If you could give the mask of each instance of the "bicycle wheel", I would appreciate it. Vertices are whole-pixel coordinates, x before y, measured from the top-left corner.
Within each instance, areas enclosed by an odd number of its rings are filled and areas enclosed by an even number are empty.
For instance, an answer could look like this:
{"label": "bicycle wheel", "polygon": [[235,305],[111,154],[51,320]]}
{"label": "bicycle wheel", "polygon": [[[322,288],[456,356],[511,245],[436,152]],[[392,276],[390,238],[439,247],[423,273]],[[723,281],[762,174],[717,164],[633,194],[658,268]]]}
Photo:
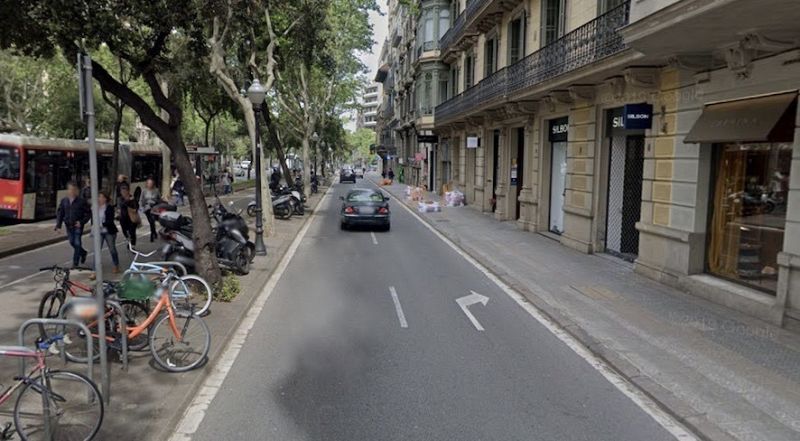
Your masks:
{"label": "bicycle wheel", "polygon": [[[61,289],[57,289],[47,292],[40,301],[37,318],[58,318],[61,308],[66,300],[66,292]],[[38,325],[41,337],[46,339],[47,335],[44,325]]]}
{"label": "bicycle wheel", "polygon": [[41,375],[23,387],[17,399],[14,410],[15,429],[23,441],[47,440],[45,422],[44,406],[46,402],[49,408],[47,422],[53,441],[80,440],[92,440],[98,432],[103,420],[104,412],[103,400],[97,387],[89,378],[74,372],[53,370],[45,372],[43,382]]}
{"label": "bicycle wheel", "polygon": [[[149,309],[145,303],[132,300],[122,300],[120,304],[125,314],[126,322],[126,326],[128,330],[144,322],[149,317]],[[128,349],[132,351],[139,351],[145,349],[149,341],[148,331],[140,334],[136,337],[128,340]],[[113,330],[118,334],[121,331],[115,322]]]}
{"label": "bicycle wheel", "polygon": [[176,311],[175,322],[175,327],[178,332],[177,336],[173,331],[173,328],[169,320],[169,315],[165,314],[157,321],[150,333],[150,349],[155,362],[164,369],[171,372],[182,372],[190,370],[198,366],[206,359],[210,346],[210,331],[200,316],[187,314],[182,311]]}
{"label": "bicycle wheel", "polygon": [[187,275],[173,282],[170,288],[170,294],[175,307],[188,312],[192,311],[199,316],[205,315],[209,309],[212,299],[212,291],[210,286],[202,277],[195,275]]}

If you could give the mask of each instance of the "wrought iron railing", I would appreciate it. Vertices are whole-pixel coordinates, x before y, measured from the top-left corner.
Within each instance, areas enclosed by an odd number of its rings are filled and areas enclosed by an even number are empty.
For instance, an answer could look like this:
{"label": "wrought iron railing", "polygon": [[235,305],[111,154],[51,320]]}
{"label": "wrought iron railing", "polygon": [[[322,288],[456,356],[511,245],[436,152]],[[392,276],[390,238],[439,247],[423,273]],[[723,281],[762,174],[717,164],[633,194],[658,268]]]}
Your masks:
{"label": "wrought iron railing", "polygon": [[[560,75],[588,65],[620,52],[627,47],[618,31],[619,28],[627,24],[629,19],[630,1],[619,6],[565,35],[554,42],[530,54],[516,63],[497,71],[463,92],[436,107],[435,114],[438,122],[451,118],[459,114],[485,105]],[[483,0],[472,0],[476,2]]]}

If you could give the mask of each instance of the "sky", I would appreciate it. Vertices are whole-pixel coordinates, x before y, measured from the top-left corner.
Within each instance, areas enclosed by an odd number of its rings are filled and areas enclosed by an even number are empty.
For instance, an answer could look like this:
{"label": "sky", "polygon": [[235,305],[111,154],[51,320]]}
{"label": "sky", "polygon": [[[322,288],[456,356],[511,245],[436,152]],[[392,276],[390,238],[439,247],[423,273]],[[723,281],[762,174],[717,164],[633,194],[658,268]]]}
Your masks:
{"label": "sky", "polygon": [[[376,0],[381,12],[370,12],[370,22],[373,28],[373,46],[371,52],[361,54],[360,59],[366,65],[368,69],[367,77],[370,82],[374,79],[378,66],[379,57],[383,42],[387,36],[388,30],[387,0]],[[348,130],[355,131],[355,121],[350,121],[345,127]]]}

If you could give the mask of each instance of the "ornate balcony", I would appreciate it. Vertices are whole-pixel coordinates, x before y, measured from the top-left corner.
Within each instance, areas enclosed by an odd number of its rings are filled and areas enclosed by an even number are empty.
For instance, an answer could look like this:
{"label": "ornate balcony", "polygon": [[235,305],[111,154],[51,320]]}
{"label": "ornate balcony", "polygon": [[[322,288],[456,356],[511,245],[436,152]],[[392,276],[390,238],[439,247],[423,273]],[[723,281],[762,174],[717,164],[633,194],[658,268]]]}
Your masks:
{"label": "ornate balcony", "polygon": [[[463,37],[468,35],[477,34],[482,26],[479,23],[483,20],[487,20],[490,22],[496,22],[497,17],[496,13],[508,7],[507,2],[499,2],[496,0],[468,0],[465,8],[456,18],[452,25],[439,41],[439,47],[442,54],[447,54],[450,50],[455,49],[457,43],[461,41]],[[518,0],[512,0],[512,3]]]}
{"label": "ornate balcony", "polygon": [[[516,63],[499,70],[463,92],[436,107],[435,113],[437,125],[465,113],[477,110],[506,101],[508,97],[563,74],[588,65],[628,49],[619,32],[619,28],[627,24],[629,19],[630,2],[627,2],[576,29],[550,44],[530,54]],[[478,2],[484,0],[472,0]]]}

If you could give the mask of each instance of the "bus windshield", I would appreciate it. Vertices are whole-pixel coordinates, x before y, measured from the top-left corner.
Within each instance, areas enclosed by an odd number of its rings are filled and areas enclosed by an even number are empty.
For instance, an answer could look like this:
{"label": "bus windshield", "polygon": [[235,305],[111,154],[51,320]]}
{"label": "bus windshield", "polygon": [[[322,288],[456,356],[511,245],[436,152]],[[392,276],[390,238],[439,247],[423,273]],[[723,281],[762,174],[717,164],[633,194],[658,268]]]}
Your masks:
{"label": "bus windshield", "polygon": [[0,146],[0,179],[19,180],[20,176],[20,159],[19,150],[14,147],[8,147]]}

